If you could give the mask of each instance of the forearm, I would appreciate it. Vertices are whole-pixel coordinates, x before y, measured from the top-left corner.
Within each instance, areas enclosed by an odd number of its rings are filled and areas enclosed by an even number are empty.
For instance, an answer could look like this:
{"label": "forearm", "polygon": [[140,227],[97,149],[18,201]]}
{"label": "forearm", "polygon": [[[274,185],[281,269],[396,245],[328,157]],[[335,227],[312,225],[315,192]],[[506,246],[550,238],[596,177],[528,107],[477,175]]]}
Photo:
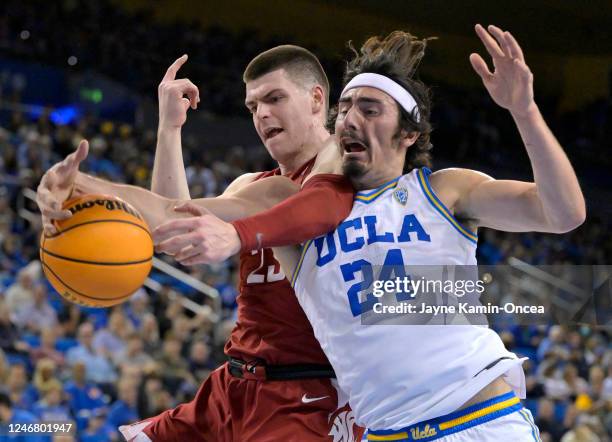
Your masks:
{"label": "forearm", "polygon": [[74,195],[93,194],[103,194],[118,197],[130,204],[143,216],[151,229],[153,229],[171,217],[178,218],[173,209],[180,200],[163,197],[150,191],[140,187],[130,185],[113,183],[108,181],[79,172],[75,181]]}
{"label": "forearm", "polygon": [[586,215],[585,203],[578,180],[571,164],[561,146],[545,122],[539,110],[536,106],[534,110],[523,116],[512,115],[516,124],[527,151],[531,163],[538,196],[544,213],[550,225],[560,231],[571,230],[582,223]]}
{"label": "forearm", "polygon": [[[130,185],[113,183],[88,175],[79,172],[75,182],[75,195],[90,194],[105,194],[119,197],[130,204],[139,211],[152,229],[171,219],[182,218],[187,215],[175,212],[175,207],[190,200],[186,199],[167,198],[140,187]],[[243,191],[226,197],[206,198],[191,200],[195,204],[208,210],[216,216],[228,222],[254,214],[264,209],[264,201],[270,200],[265,204],[271,204],[285,198],[287,194],[280,190],[261,185],[266,180],[262,180],[258,185],[249,190]],[[256,194],[259,199],[252,198]],[[273,184],[277,181],[271,180]]]}
{"label": "forearm", "polygon": [[186,200],[190,199],[189,190],[185,170],[182,151],[181,136],[181,127],[173,127],[171,128],[160,128],[158,131],[158,138],[153,169],[151,190],[155,193],[165,197]]}

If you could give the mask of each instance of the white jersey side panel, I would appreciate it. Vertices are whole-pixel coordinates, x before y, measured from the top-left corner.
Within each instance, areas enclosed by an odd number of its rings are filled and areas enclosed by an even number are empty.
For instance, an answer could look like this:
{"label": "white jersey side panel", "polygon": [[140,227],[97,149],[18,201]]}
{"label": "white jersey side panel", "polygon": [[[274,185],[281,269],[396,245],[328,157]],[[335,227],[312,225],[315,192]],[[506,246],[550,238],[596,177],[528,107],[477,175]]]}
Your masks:
{"label": "white jersey side panel", "polygon": [[[347,394],[358,423],[371,429],[395,429],[453,412],[490,382],[508,371],[513,372],[515,384],[521,387],[521,362],[514,354],[507,351],[498,335],[487,327],[470,325],[362,325],[362,315],[371,310],[372,300],[372,266],[475,265],[476,236],[459,225],[433,193],[427,178],[429,169],[416,170],[372,191],[358,193],[351,214],[335,231],[305,243],[300,261],[292,278],[296,294],[313,327],[315,334],[336,372],[339,385]],[[484,369],[499,358],[506,358],[491,369]]]}

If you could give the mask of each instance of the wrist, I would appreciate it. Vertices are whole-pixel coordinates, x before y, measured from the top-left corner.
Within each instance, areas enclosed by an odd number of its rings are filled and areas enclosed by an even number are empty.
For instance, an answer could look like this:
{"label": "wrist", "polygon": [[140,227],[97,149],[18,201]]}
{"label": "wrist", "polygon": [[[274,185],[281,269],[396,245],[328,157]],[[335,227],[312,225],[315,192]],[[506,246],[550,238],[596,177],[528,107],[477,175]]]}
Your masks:
{"label": "wrist", "polygon": [[540,110],[535,102],[533,102],[525,108],[519,111],[515,110],[510,110],[512,117],[516,120],[532,120],[540,117]]}
{"label": "wrist", "polygon": [[87,175],[81,172],[77,172],[75,179],[72,185],[72,188],[70,194],[70,198],[77,196],[85,195],[86,194],[95,193],[95,190],[88,185],[89,181]]}
{"label": "wrist", "polygon": [[231,237],[230,256],[232,256],[237,254],[241,251],[242,247],[242,243],[239,235],[237,230],[236,229],[233,224],[229,223],[229,228],[231,231],[230,239]]}
{"label": "wrist", "polygon": [[167,135],[176,135],[177,132],[180,136],[180,134],[182,127],[182,125],[177,125],[173,124],[170,122],[165,122],[161,117],[160,119],[158,129],[158,136]]}

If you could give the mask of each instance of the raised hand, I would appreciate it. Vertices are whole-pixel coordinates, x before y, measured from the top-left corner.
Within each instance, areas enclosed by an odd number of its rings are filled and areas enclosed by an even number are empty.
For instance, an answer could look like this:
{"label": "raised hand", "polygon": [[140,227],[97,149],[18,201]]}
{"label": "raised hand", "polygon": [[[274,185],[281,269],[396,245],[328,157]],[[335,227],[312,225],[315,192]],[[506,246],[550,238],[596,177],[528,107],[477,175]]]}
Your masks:
{"label": "raised hand", "polygon": [[188,55],[184,55],[179,58],[169,67],[158,88],[159,106],[159,127],[180,127],[185,123],[187,111],[190,107],[195,110],[199,101],[200,101],[198,88],[188,78],[176,79],[177,72],[188,59]]}
{"label": "raised hand", "polygon": [[234,227],[229,223],[223,221],[204,208],[190,202],[177,207],[175,211],[192,215],[190,218],[171,220],[157,227],[153,232],[153,236],[156,252],[172,255],[180,263],[184,265],[193,265],[205,263],[209,264],[221,262],[240,251],[241,244],[240,239]]}
{"label": "raised hand", "polygon": [[474,53],[470,54],[470,61],[474,69],[481,78],[492,99],[500,106],[508,110],[515,116],[524,116],[536,108],[533,91],[533,75],[525,62],[522,50],[516,40],[509,32],[505,32],[495,26],[491,25],[485,30],[481,25],[477,24],[474,29],[492,58],[494,69],[492,74],[483,58],[478,54]]}
{"label": "raised hand", "polygon": [[72,215],[70,211],[62,209],[62,205],[71,195],[78,172],[79,165],[87,156],[89,147],[87,140],[82,140],[79,145],[76,151],[69,155],[62,161],[51,167],[43,176],[37,190],[36,202],[39,207],[41,212],[44,232],[49,236],[58,232],[53,222],[55,220],[64,220],[70,218]]}

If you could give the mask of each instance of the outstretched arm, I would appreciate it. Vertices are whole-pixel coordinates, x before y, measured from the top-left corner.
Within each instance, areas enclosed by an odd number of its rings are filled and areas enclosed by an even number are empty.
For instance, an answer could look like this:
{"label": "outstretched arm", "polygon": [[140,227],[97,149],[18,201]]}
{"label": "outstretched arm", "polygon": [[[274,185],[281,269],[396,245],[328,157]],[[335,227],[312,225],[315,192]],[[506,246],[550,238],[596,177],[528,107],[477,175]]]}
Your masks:
{"label": "outstretched arm", "polygon": [[187,54],[179,58],[169,67],[158,88],[159,108],[159,115],[158,136],[152,176],[151,191],[167,198],[190,199],[183,158],[181,140],[181,128],[186,121],[187,111],[190,107],[195,110],[200,99],[198,89],[188,78],[176,79],[176,75],[181,66],[187,61]]}
{"label": "outstretched arm", "polygon": [[463,179],[463,184],[458,184],[455,211],[462,216],[476,220],[477,225],[512,231],[541,231],[559,233],[570,231],[583,223],[586,216],[585,202],[575,173],[564,151],[544,120],[534,100],[533,87],[533,75],[526,64],[522,50],[512,35],[494,26],[489,26],[489,32],[477,24],[476,31],[493,61],[494,69],[493,74],[479,54],[470,54],[471,64],[482,80],[493,100],[502,107],[510,111],[522,138],[533,168],[534,182],[498,181],[472,171],[455,171],[446,174],[460,178],[457,183]]}
{"label": "outstretched arm", "polygon": [[[143,188],[110,182],[78,172],[79,164],[88,156],[88,142],[83,140],[76,151],[68,156],[65,160],[53,166],[43,177],[37,191],[37,201],[43,217],[43,226],[47,235],[57,232],[52,220],[68,219],[72,213],[61,208],[63,202],[75,195],[96,193],[113,195],[123,199],[135,207],[143,216],[152,229],[167,220],[186,216],[174,208],[190,201],[173,198],[165,198]],[[231,221],[255,214],[285,199],[296,192],[300,188],[285,177],[269,177],[247,185],[252,179],[251,175],[245,175],[234,183],[233,189],[222,196],[214,198],[205,198],[193,200],[194,205],[227,221]]]}

